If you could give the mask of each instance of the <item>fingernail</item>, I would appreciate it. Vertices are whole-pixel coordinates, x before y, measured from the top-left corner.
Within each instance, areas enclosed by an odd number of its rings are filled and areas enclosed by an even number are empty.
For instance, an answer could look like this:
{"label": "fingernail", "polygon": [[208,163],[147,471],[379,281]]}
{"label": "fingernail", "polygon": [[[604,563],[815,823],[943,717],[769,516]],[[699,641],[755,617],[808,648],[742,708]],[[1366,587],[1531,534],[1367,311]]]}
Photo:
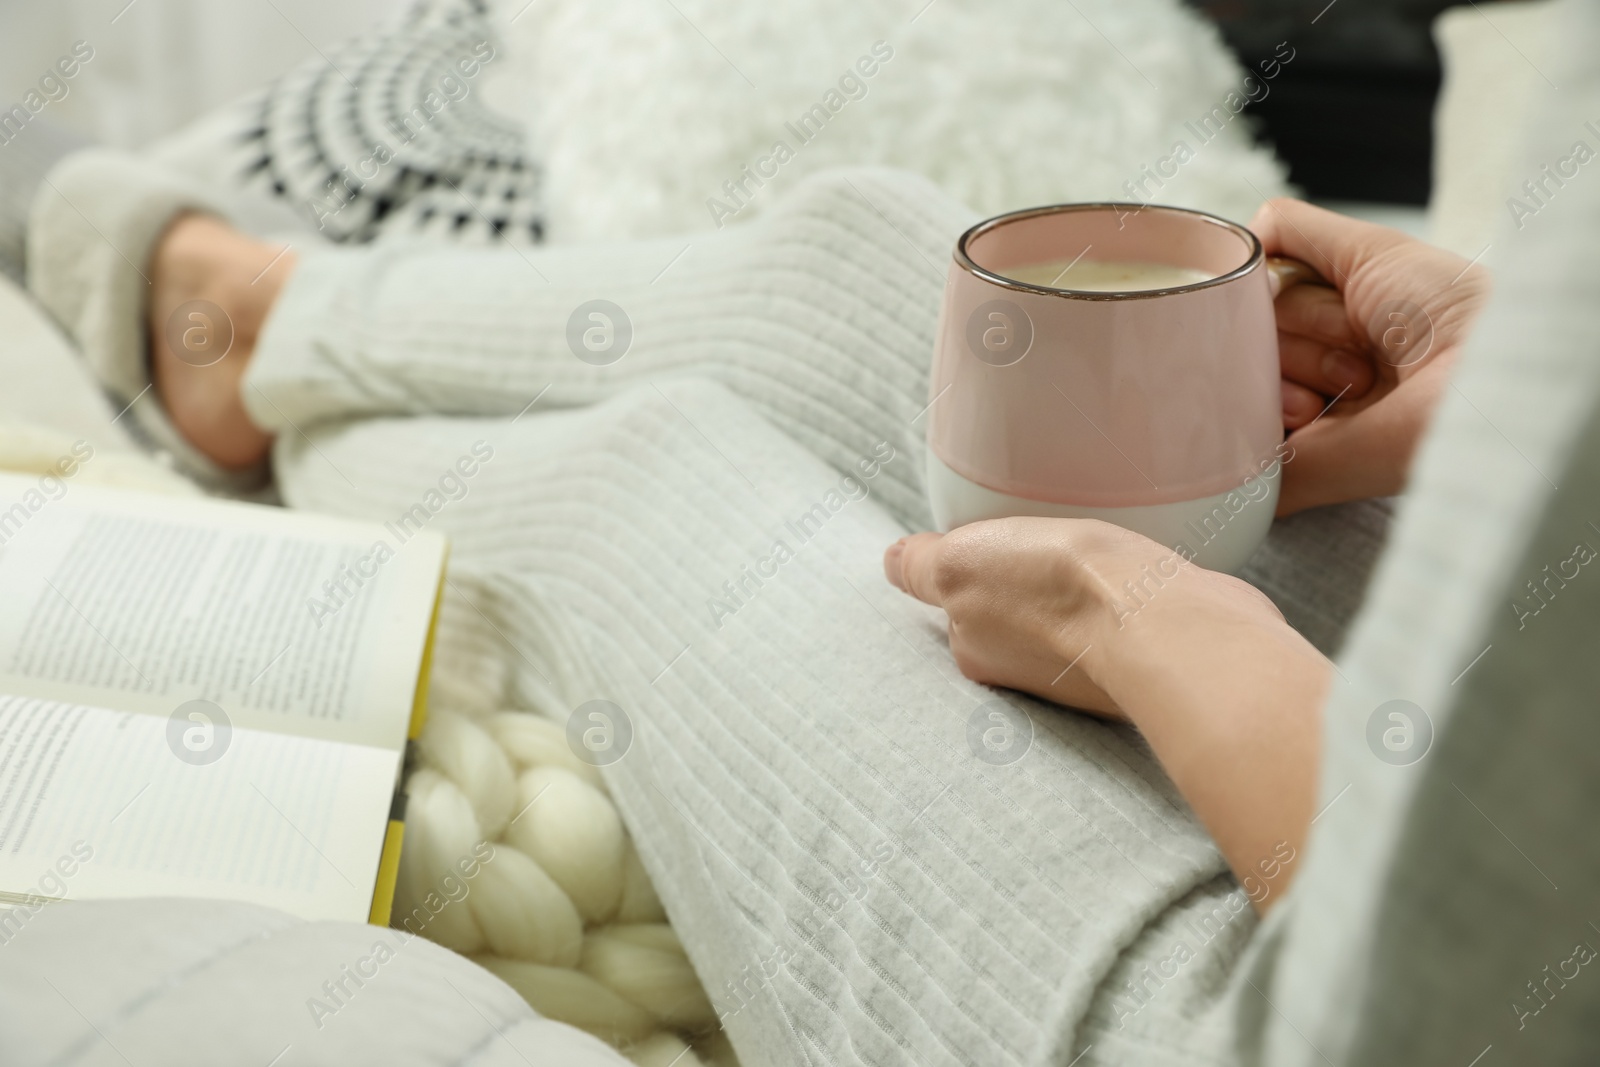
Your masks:
{"label": "fingernail", "polygon": [[900,563],[906,539],[902,538],[890,546],[886,551],[884,559],[884,567],[885,575],[889,582],[898,589],[905,591],[902,582]]}
{"label": "fingernail", "polygon": [[1349,353],[1335,350],[1326,354],[1322,361],[1322,371],[1326,380],[1333,386],[1340,388],[1359,389],[1370,381],[1370,369],[1366,362]]}
{"label": "fingernail", "polygon": [[1296,428],[1316,413],[1320,405],[1311,399],[1311,395],[1303,388],[1284,382],[1281,386],[1281,405],[1283,417],[1286,425],[1291,424]]}

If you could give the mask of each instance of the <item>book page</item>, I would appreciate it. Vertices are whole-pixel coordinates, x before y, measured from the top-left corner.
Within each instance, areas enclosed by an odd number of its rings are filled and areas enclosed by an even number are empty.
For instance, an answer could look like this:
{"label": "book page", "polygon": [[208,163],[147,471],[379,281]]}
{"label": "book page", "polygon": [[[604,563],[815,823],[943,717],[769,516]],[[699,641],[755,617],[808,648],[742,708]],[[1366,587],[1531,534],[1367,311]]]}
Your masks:
{"label": "book page", "polygon": [[0,695],[0,892],[33,898],[68,899],[149,896],[182,896],[233,899],[276,907],[308,919],[367,920],[400,757],[392,751],[233,728],[197,762],[178,731],[149,715]]}
{"label": "book page", "polygon": [[44,497],[35,480],[0,474],[0,691],[167,716],[190,698],[211,700],[238,726],[400,749],[404,739],[443,563],[445,542],[434,533],[389,529],[274,508],[71,486],[58,498]]}

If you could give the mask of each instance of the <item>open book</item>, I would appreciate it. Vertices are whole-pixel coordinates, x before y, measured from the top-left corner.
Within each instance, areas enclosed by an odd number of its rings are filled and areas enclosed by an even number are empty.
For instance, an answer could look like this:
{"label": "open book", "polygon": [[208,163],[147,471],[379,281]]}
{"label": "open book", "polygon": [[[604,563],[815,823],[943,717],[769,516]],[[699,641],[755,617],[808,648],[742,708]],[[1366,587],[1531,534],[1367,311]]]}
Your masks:
{"label": "open book", "polygon": [[407,739],[421,729],[433,630],[448,548],[442,536],[418,528],[368,525],[261,506],[102,489],[0,473],[0,902],[25,905],[0,921],[0,939],[42,901],[135,896],[217,896],[275,906],[306,918],[387,921],[399,851],[399,824],[391,819]]}

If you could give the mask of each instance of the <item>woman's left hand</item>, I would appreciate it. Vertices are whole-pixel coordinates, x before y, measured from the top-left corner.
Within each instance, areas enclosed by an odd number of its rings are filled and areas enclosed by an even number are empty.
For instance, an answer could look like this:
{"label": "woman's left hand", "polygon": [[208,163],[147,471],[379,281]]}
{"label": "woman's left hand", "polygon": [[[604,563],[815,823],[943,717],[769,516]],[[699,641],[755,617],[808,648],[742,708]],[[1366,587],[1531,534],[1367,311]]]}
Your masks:
{"label": "woman's left hand", "polygon": [[946,534],[919,533],[889,546],[884,561],[887,578],[897,587],[947,612],[951,650],[962,673],[977,681],[1022,691],[1136,725],[1242,879],[1286,844],[1298,849],[1308,828],[1315,796],[1320,709],[1330,683],[1329,662],[1290,627],[1267,597],[1242,580],[1201,568],[1148,538],[1096,520],[1010,518],[974,523]]}

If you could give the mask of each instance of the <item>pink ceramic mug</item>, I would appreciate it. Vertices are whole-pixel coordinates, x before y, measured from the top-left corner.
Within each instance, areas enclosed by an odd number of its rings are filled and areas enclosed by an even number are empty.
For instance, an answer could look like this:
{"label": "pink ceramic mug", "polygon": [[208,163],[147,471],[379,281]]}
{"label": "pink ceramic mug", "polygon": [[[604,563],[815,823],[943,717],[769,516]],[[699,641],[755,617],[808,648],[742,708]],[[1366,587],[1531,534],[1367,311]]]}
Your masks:
{"label": "pink ceramic mug", "polygon": [[[1260,242],[1248,229],[1202,212],[1168,207],[1109,204],[1071,204],[1015,212],[979,223],[959,238],[949,271],[930,383],[928,485],[935,522],[944,530],[975,520],[1020,514],[1099,518],[1145,534],[1212,569],[1237,570],[1264,538],[1274,514],[1284,453],[1273,282]],[[1113,262],[1183,268],[1199,281],[1164,288],[1093,292],[1011,280],[1007,272],[1077,257],[1087,264]],[[1071,285],[1072,268],[1057,280]]]}

